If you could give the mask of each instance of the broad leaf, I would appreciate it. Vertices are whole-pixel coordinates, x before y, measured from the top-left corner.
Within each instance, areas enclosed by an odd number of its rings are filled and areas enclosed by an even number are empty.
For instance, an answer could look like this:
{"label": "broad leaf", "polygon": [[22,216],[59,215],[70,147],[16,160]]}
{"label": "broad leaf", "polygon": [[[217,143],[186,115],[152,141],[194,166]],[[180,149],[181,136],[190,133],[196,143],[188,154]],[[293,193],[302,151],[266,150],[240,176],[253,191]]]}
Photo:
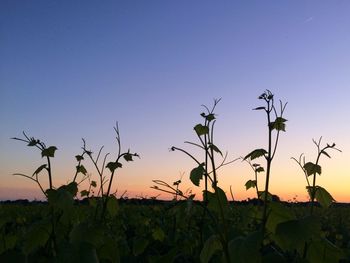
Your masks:
{"label": "broad leaf", "polygon": [[166,236],[163,230],[159,227],[158,227],[153,231],[152,236],[154,240],[157,240],[162,242]]}
{"label": "broad leaf", "polygon": [[81,155],[76,155],[75,157],[78,162],[84,160],[84,157]]}
{"label": "broad leaf", "polygon": [[249,158],[251,160],[258,158],[262,156],[266,156],[264,155],[268,153],[267,152],[265,149],[257,149],[255,150],[254,150],[250,153],[244,157],[244,161],[245,160]]}
{"label": "broad leaf", "polygon": [[204,173],[205,173],[204,164],[200,164],[199,166],[193,169],[192,170],[190,174],[190,179],[194,185],[199,186],[200,181],[203,177]]}
{"label": "broad leaf", "polygon": [[107,203],[107,209],[108,213],[112,216],[110,217],[115,217],[117,214],[119,209],[117,208],[119,208],[118,203],[118,201],[114,195],[110,195],[108,198]]}
{"label": "broad leaf", "polygon": [[285,125],[286,127],[285,123],[287,120],[281,117],[277,117],[275,121],[271,123],[272,128],[278,131],[285,131]]}
{"label": "broad leaf", "polygon": [[118,162],[110,162],[106,165],[106,169],[107,167],[112,173],[116,170],[115,169],[123,167],[122,166],[122,164]]}
{"label": "broad leaf", "polygon": [[320,203],[322,207],[328,208],[335,200],[334,199],[328,191],[324,188],[320,186],[316,186],[316,192],[315,196],[316,200]]}
{"label": "broad leaf", "polygon": [[136,257],[137,256],[141,254],[142,254],[148,245],[149,244],[149,240],[142,237],[135,237],[133,241],[133,253]]}
{"label": "broad leaf", "polygon": [[257,184],[256,180],[248,180],[245,185],[246,189],[247,190],[251,188],[255,188]]}
{"label": "broad leaf", "polygon": [[124,159],[129,162],[129,161],[133,161],[133,157],[132,159],[133,155],[130,153],[128,153],[124,155]]}
{"label": "broad leaf", "polygon": [[249,234],[245,237],[237,237],[230,241],[228,245],[231,259],[231,262],[240,263],[257,263],[261,262],[261,254],[260,250],[262,239],[262,235],[261,231],[256,231]]}
{"label": "broad leaf", "polygon": [[76,165],[77,173],[81,173],[85,175],[86,175],[87,171],[85,167],[82,165],[78,165],[77,167]]}
{"label": "broad leaf", "polygon": [[321,172],[321,166],[313,163],[311,162],[307,162],[303,167],[307,173],[308,176],[318,173],[320,176]]}
{"label": "broad leaf", "polygon": [[201,125],[203,124],[197,124],[194,128],[194,129],[196,132],[198,136],[204,135],[209,133],[209,128],[206,126]]}
{"label": "broad leaf", "polygon": [[200,254],[200,259],[201,263],[206,263],[210,262],[211,257],[217,252],[220,251],[222,251],[222,245],[218,236],[216,235],[212,235],[212,236],[208,238],[205,242]]}
{"label": "broad leaf", "polygon": [[55,152],[57,149],[57,147],[53,146],[51,146],[43,150],[42,151],[41,153],[42,157],[54,157]]}

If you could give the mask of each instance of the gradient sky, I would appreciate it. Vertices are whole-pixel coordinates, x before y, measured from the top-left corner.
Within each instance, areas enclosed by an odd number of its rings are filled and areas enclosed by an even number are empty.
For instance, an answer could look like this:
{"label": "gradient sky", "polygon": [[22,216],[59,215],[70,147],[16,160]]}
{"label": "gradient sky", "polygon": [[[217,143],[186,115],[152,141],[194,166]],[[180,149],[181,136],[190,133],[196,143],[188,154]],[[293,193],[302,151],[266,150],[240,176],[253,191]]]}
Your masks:
{"label": "gradient sky", "polygon": [[[223,151],[228,151],[231,159],[245,155],[255,148],[267,147],[266,115],[251,109],[261,105],[257,98],[265,89],[271,89],[277,98],[289,102],[286,110],[287,132],[282,135],[276,158],[273,165],[270,191],[286,200],[297,196],[297,200],[306,200],[305,179],[301,170],[290,158],[304,152],[310,162],[315,159],[317,153],[311,139],[323,136],[325,143],[335,143],[344,151],[331,153],[332,159],[322,159],[323,174],[318,178],[318,184],[328,189],[337,201],[350,202],[350,179],[348,165],[350,158],[350,124],[349,120],[350,76],[350,1],[342,1],[114,1],[37,1],[1,0],[0,8],[0,199],[43,198],[32,181],[11,175],[16,172],[32,174],[36,167],[44,162],[37,151],[9,138],[20,137],[22,130],[58,148],[53,163],[54,183],[57,187],[73,178],[76,163],[74,156],[81,152],[81,137],[85,138],[89,148],[96,152],[103,144],[106,152],[116,153],[113,127],[118,120],[124,148],[140,153],[141,159],[124,165],[117,176],[114,186],[119,195],[126,190],[129,197],[139,196],[148,197],[158,195],[150,187],[154,178],[172,183],[183,173],[183,190],[189,187],[200,196],[201,187],[192,186],[188,178],[194,163],[179,152],[168,152],[172,145],[192,148],[182,142],[196,139],[192,127],[201,121],[202,104],[212,105],[213,98],[223,98],[217,108],[216,143]],[[219,184],[228,193],[230,184],[237,200],[255,196],[253,190],[245,191],[244,183],[254,176],[246,163],[237,162],[220,170]],[[85,162],[94,179],[97,180],[95,171]],[[159,198],[171,198],[163,193]]]}

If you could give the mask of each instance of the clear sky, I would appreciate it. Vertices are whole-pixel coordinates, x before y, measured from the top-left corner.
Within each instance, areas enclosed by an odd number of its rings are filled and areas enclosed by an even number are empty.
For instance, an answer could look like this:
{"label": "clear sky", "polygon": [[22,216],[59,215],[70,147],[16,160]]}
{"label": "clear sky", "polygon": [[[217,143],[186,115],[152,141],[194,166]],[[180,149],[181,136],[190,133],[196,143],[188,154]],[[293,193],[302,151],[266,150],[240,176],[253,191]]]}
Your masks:
{"label": "clear sky", "polygon": [[[57,187],[73,178],[76,163],[74,156],[81,153],[81,137],[85,138],[89,147],[96,152],[103,144],[106,152],[116,153],[113,127],[118,120],[124,148],[140,153],[141,159],[124,165],[117,175],[114,187],[120,194],[126,190],[129,197],[158,195],[150,188],[153,179],[161,179],[170,183],[177,180],[183,171],[183,189],[189,187],[200,196],[201,187],[192,186],[189,181],[189,171],[196,165],[179,152],[168,152],[172,145],[192,148],[182,142],[196,139],[193,130],[194,125],[201,121],[202,104],[211,105],[214,98],[223,98],[217,108],[217,145],[224,151],[228,150],[230,159],[245,155],[255,148],[266,148],[267,136],[265,114],[251,110],[261,105],[257,98],[265,89],[271,89],[277,98],[289,102],[286,110],[287,132],[282,134],[271,177],[271,191],[286,200],[297,196],[298,200],[306,200],[305,179],[300,169],[290,158],[304,152],[311,162],[317,154],[311,139],[323,136],[325,143],[337,143],[343,153],[332,153],[332,159],[322,159],[323,171],[317,182],[329,190],[336,200],[350,202],[350,180],[348,167],[350,144],[349,100],[350,96],[350,1],[344,1],[94,1],[39,1],[1,0],[0,8],[0,199],[17,198],[43,198],[32,181],[11,175],[17,172],[31,174],[43,161],[37,151],[9,138],[21,135],[22,130],[58,148],[53,163],[54,183]],[[245,191],[244,183],[254,175],[246,163],[237,162],[220,170],[219,184],[228,193],[230,184],[237,200],[255,196],[253,190]],[[86,163],[93,178],[97,179],[95,171]],[[170,198],[165,193],[158,198]]]}

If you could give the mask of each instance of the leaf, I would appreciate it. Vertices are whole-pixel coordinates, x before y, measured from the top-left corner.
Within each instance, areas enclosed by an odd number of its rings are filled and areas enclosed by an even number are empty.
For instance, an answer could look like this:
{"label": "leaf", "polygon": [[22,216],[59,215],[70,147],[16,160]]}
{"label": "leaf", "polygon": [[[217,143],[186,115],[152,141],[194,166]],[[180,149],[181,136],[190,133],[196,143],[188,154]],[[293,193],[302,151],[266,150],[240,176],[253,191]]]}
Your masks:
{"label": "leaf", "polygon": [[255,172],[260,173],[260,172],[264,172],[264,168],[263,167],[259,167],[255,169]]}
{"label": "leaf", "polygon": [[133,241],[133,253],[136,257],[137,256],[141,254],[142,254],[148,245],[149,244],[149,240],[144,238],[135,237]]}
{"label": "leaf", "polygon": [[198,136],[204,135],[209,133],[209,127],[205,126],[204,126],[201,124],[197,124],[194,128],[194,129],[196,132]]}
{"label": "leaf", "polygon": [[43,221],[32,225],[27,233],[25,234],[23,248],[23,252],[27,255],[33,251],[41,247],[45,246],[49,239],[51,231],[51,226],[49,222],[45,222]]}
{"label": "leaf", "polygon": [[85,167],[82,165],[78,165],[77,167],[76,165],[77,173],[81,173],[85,175],[86,175],[87,171]]}
{"label": "leaf", "polygon": [[89,184],[93,187],[96,187],[97,185],[96,181],[91,181],[91,184]]}
{"label": "leaf", "polygon": [[[258,194],[259,195],[259,199],[263,200],[264,202],[265,198],[265,191],[259,191]],[[272,194],[268,192],[267,195],[267,201],[271,201],[273,200],[273,196]]]}
{"label": "leaf", "polygon": [[321,166],[313,163],[311,162],[307,162],[309,163],[306,163],[303,167],[307,173],[308,176],[318,173],[319,174],[321,174]]}
{"label": "leaf", "polygon": [[80,193],[82,198],[83,197],[84,197],[89,195],[89,191],[85,190],[82,190]]}
{"label": "leaf", "polygon": [[271,123],[272,128],[278,131],[285,131],[285,125],[286,127],[285,123],[287,120],[281,117],[277,117],[275,121]]}
{"label": "leaf", "polygon": [[207,196],[208,204],[208,209],[216,213],[221,216],[220,211],[221,209],[221,207],[224,212],[228,211],[229,205],[225,192],[222,189],[218,187],[216,187],[216,192],[212,192],[204,190],[203,193],[203,200],[205,200],[205,196]]}
{"label": "leaf", "polygon": [[265,149],[256,149],[254,150],[250,153],[244,157],[244,160],[248,159],[249,157],[250,159],[251,160],[258,158],[262,156],[266,156],[264,155],[268,153],[267,152]]}
{"label": "leaf", "polygon": [[232,262],[239,263],[256,263],[261,262],[261,255],[260,248],[262,240],[262,235],[261,231],[256,231],[249,234],[245,237],[240,236],[233,239],[229,241],[228,246]]}
{"label": "leaf", "polygon": [[328,208],[335,200],[334,199],[328,191],[324,188],[320,186],[316,186],[316,192],[315,196],[316,200],[320,203],[322,207]]}
{"label": "leaf", "polygon": [[39,166],[35,171],[32,176],[39,174],[43,169],[47,167],[47,164],[42,164],[44,165]]}
{"label": "leaf", "polygon": [[133,161],[132,157],[134,156],[130,153],[128,153],[123,156],[124,158],[127,162],[132,161]]}
{"label": "leaf", "polygon": [[75,157],[78,162],[84,160],[84,157],[81,155],[76,155]]}
{"label": "leaf", "polygon": [[205,115],[207,116],[205,117],[208,122],[209,122],[215,119],[215,118],[214,114],[207,114],[209,115]]}
{"label": "leaf", "polygon": [[107,168],[113,173],[115,169],[123,167],[122,166],[122,164],[118,162],[110,162],[106,165],[106,169]]}
{"label": "leaf", "polygon": [[200,259],[201,263],[206,263],[210,262],[211,257],[217,252],[220,251],[222,251],[222,245],[218,236],[219,235],[212,235],[206,240],[200,254]]}
{"label": "leaf", "polygon": [[108,213],[112,216],[110,217],[115,217],[117,214],[119,209],[117,208],[119,208],[118,203],[118,201],[114,195],[110,195],[107,200],[107,209]]}
{"label": "leaf", "polygon": [[190,179],[194,185],[199,186],[200,181],[203,177],[204,172],[205,174],[204,164],[200,164],[199,166],[193,169],[192,170],[190,173]]}
{"label": "leaf", "polygon": [[279,246],[284,250],[291,251],[296,250],[300,253],[302,253],[304,249],[305,243],[310,241],[315,237],[319,236],[321,230],[321,226],[319,220],[315,217],[309,217],[302,218],[297,220],[292,220],[278,224],[275,231],[274,240],[278,246]]}
{"label": "leaf", "polygon": [[222,156],[223,155],[219,148],[215,145],[211,143],[209,144],[209,148],[218,153]]}
{"label": "leaf", "polygon": [[41,153],[42,157],[54,157],[54,154],[57,149],[57,147],[53,146],[51,146],[43,150],[42,151]]}
{"label": "leaf", "polygon": [[277,225],[283,222],[285,222],[296,219],[295,215],[294,214],[291,209],[285,206],[278,202],[271,202],[269,205],[269,215],[266,223],[266,227],[270,232],[275,233]]}
{"label": "leaf", "polygon": [[340,260],[346,258],[345,254],[341,249],[337,247],[325,238],[321,238],[321,239],[312,241],[308,249],[307,258],[310,262],[334,263],[342,262],[344,262]]}
{"label": "leaf", "polygon": [[152,236],[154,240],[157,240],[162,242],[164,240],[165,236],[165,234],[163,230],[159,227],[158,227],[153,231]]}
{"label": "leaf", "polygon": [[256,180],[248,180],[245,185],[246,189],[247,190],[251,188],[255,188],[257,184]]}
{"label": "leaf", "polygon": [[255,108],[252,110],[266,110],[266,108],[262,106],[260,107]]}
{"label": "leaf", "polygon": [[326,155],[328,158],[332,158],[330,156],[326,151],[322,150],[321,153],[322,154]]}

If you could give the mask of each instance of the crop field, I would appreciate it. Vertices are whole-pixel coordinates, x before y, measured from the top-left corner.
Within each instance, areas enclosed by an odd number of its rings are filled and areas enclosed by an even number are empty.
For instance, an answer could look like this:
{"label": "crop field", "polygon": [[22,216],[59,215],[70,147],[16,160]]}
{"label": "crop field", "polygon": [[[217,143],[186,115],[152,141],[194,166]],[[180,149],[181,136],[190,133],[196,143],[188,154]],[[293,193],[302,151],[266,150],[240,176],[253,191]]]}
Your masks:
{"label": "crop field", "polygon": [[[23,132],[24,137],[12,139],[25,143],[30,147],[39,150],[46,163],[40,166],[30,175],[18,173],[16,175],[32,181],[38,186],[46,198],[45,202],[32,204],[4,203],[0,204],[0,262],[83,262],[87,263],[106,262],[176,262],[271,263],[275,262],[308,263],[325,263],[350,262],[350,206],[345,204],[337,204],[325,187],[317,184],[317,178],[322,172],[321,162],[324,157],[329,158],[333,152],[340,152],[335,143],[323,144],[322,138],[314,142],[318,154],[314,162],[306,162],[303,154],[293,160],[300,166],[301,173],[305,175],[306,189],[310,200],[306,203],[291,203],[281,202],[278,197],[269,191],[271,169],[281,134],[286,131],[286,121],[284,114],[287,104],[280,101],[276,105],[274,96],[268,89],[257,98],[263,105],[253,110],[265,113],[267,124],[267,149],[257,148],[240,159],[251,165],[253,178],[245,183],[246,189],[255,189],[256,195],[253,202],[229,202],[227,194],[218,185],[217,172],[221,167],[232,163],[214,142],[214,130],[216,119],[215,109],[220,100],[215,100],[212,107],[204,106],[204,112],[200,114],[202,122],[194,126],[193,130],[198,138],[197,142],[185,142],[203,152],[201,159],[179,146],[172,146],[171,150],[183,153],[185,157],[193,160],[194,167],[189,173],[191,182],[195,185],[203,187],[203,194],[199,200],[194,200],[194,195],[181,190],[181,180],[170,183],[160,180],[154,180],[153,190],[167,193],[173,197],[173,201],[141,200],[117,199],[112,190],[112,183],[118,172],[127,162],[136,161],[139,155],[129,150],[125,151],[121,148],[121,138],[117,124],[115,128],[116,138],[119,149],[118,154],[109,161],[110,155],[101,155],[102,147],[96,155],[87,148],[87,143],[83,140],[82,153],[76,156],[76,173],[70,182],[59,187],[54,186],[51,165],[57,148],[32,137]],[[97,181],[93,179],[83,164],[88,161],[94,165]],[[45,190],[41,182],[43,173],[47,175],[49,188]],[[264,189],[258,189],[258,181],[262,178],[257,174],[264,174]],[[88,182],[88,186],[85,190],[79,185],[83,181]]]}

